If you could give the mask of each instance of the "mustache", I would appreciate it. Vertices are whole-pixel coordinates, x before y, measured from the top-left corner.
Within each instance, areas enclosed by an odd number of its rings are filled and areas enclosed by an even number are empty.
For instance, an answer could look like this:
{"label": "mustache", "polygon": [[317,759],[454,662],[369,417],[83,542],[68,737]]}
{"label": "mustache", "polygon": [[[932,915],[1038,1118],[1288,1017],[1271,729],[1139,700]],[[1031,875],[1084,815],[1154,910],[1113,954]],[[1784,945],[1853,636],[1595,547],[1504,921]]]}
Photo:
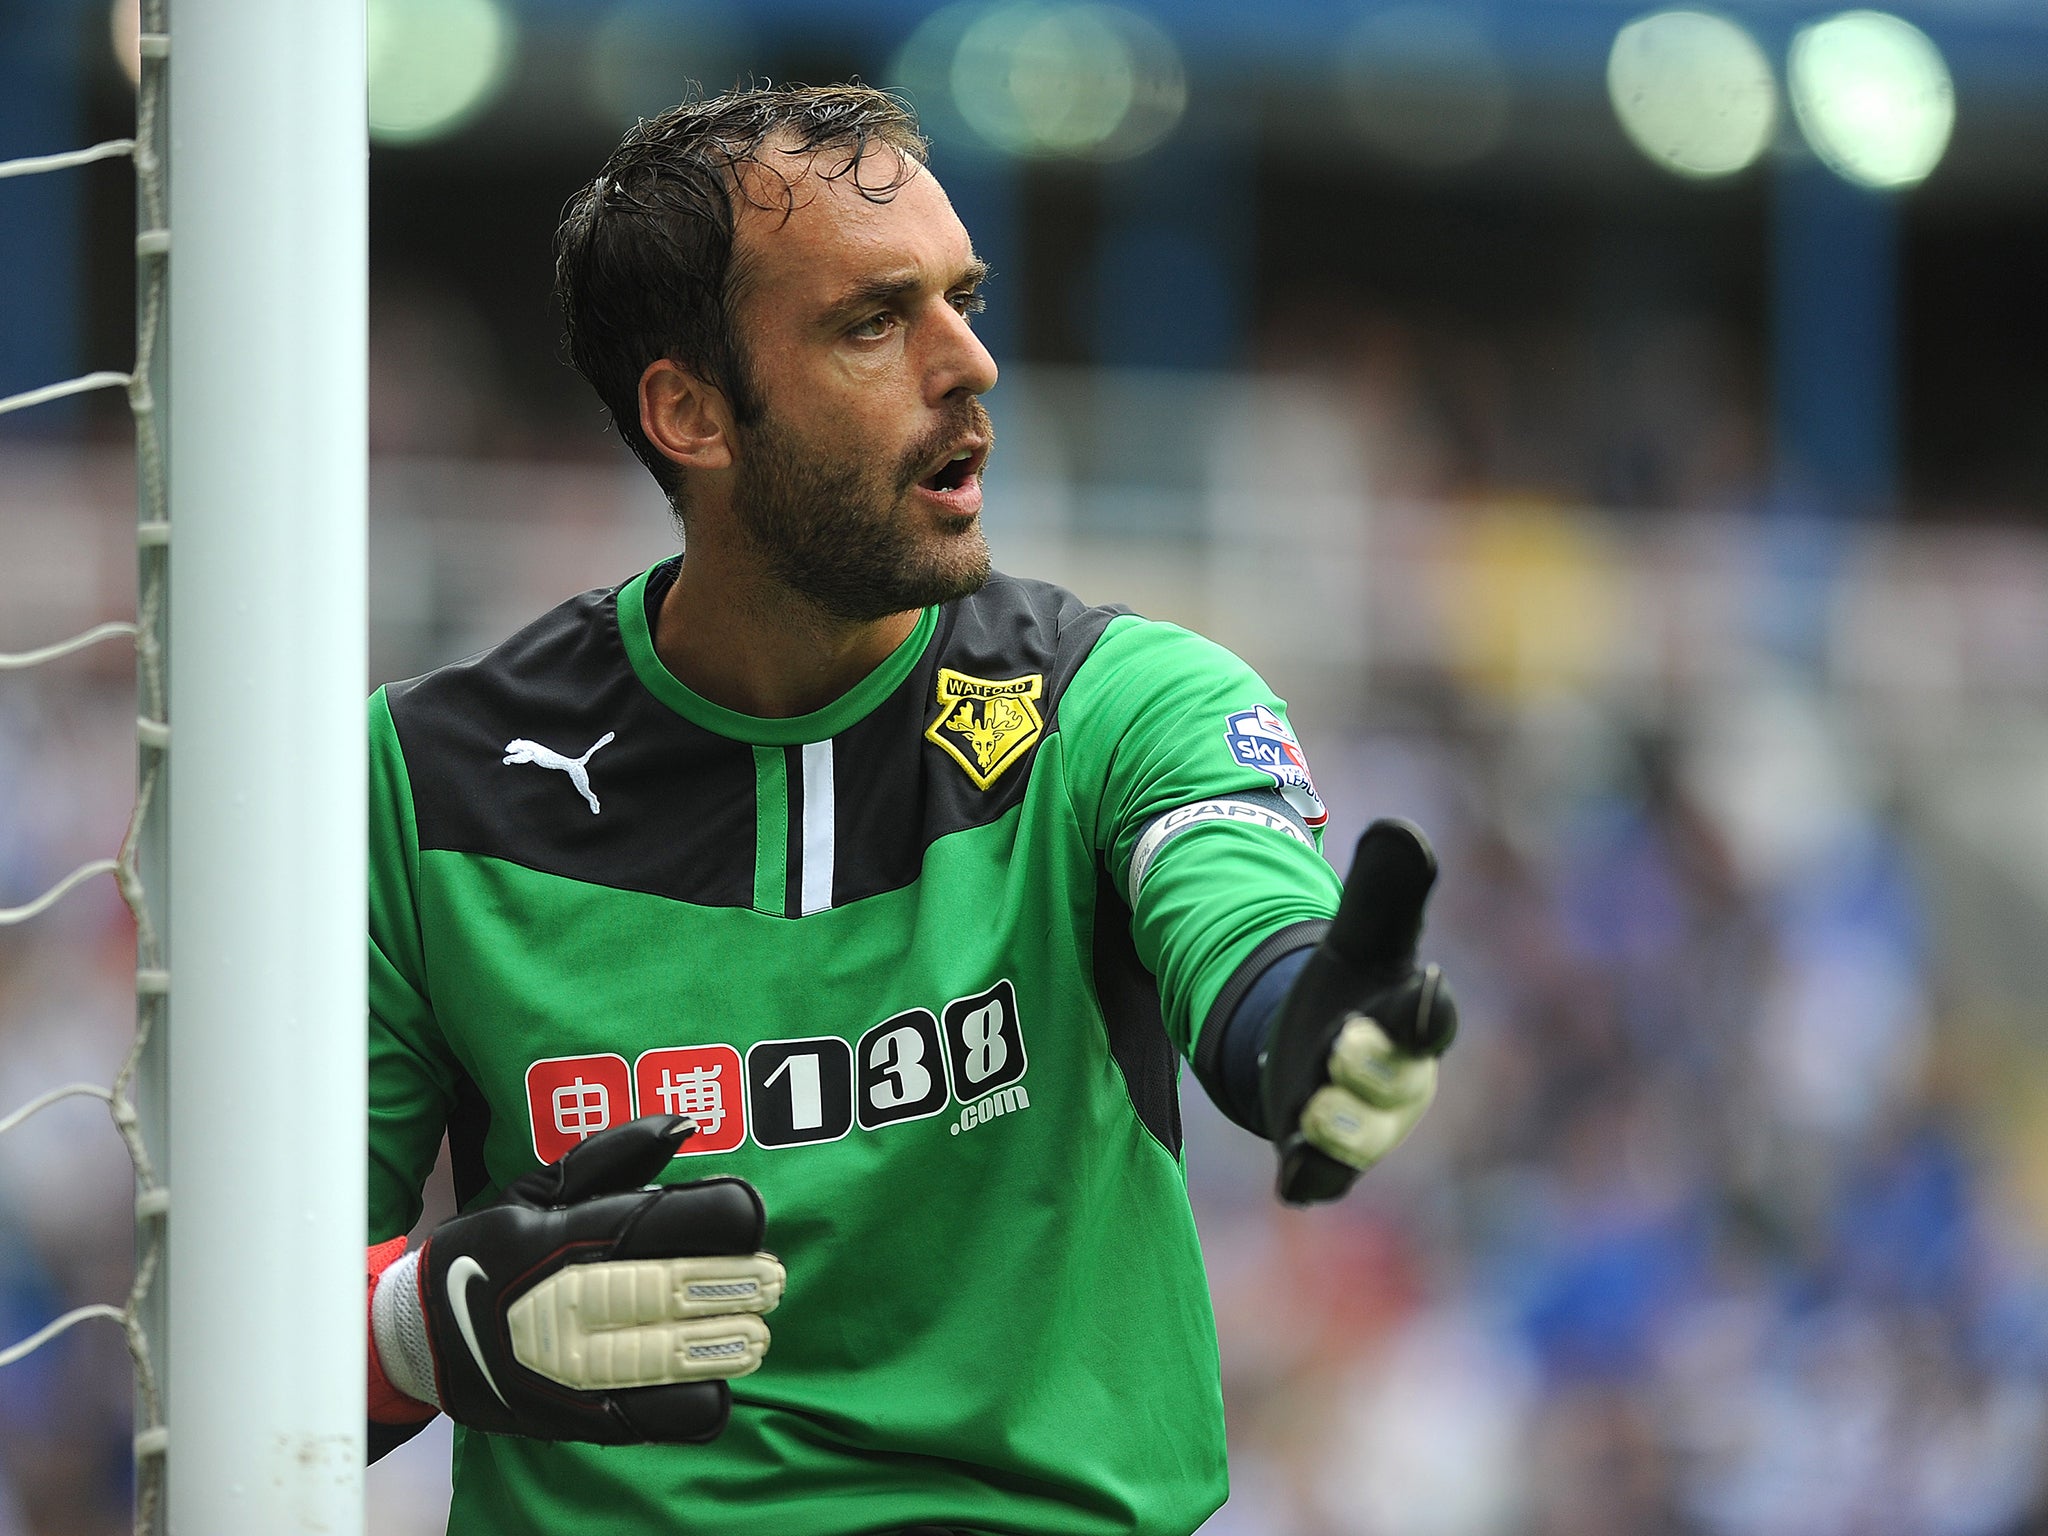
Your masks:
{"label": "mustache", "polygon": [[906,492],[922,478],[922,472],[935,456],[963,436],[972,434],[982,438],[993,448],[995,436],[991,419],[978,397],[969,397],[964,404],[908,449],[902,461],[899,489]]}

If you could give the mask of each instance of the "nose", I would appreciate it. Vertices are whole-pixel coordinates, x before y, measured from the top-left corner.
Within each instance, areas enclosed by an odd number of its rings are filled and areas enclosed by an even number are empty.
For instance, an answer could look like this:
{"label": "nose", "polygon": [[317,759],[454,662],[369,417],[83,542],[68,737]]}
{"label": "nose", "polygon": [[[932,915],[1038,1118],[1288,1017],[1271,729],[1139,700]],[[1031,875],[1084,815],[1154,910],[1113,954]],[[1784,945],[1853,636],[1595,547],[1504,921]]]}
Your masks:
{"label": "nose", "polygon": [[939,306],[941,318],[927,376],[933,405],[955,394],[979,395],[989,392],[997,382],[998,370],[994,359],[973,329],[967,318],[946,302]]}

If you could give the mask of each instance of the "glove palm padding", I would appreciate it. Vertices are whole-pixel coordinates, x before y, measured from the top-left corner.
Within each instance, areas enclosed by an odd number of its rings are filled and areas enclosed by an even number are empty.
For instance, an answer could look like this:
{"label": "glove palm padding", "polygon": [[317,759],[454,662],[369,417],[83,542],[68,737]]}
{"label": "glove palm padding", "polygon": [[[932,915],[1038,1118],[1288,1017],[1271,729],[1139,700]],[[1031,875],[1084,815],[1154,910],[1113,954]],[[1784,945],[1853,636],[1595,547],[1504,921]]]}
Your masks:
{"label": "glove palm padding", "polygon": [[[734,1297],[729,1278],[715,1308],[727,1314],[766,1310],[780,1294],[780,1266],[754,1262],[766,1221],[759,1197],[745,1181],[729,1178],[651,1189],[644,1187],[665,1168],[691,1125],[681,1117],[653,1116],[595,1135],[556,1162],[513,1181],[498,1203],[452,1219],[434,1231],[420,1257],[421,1288],[443,1405],[455,1421],[491,1432],[609,1444],[706,1441],[722,1431],[730,1411],[730,1391],[724,1379],[633,1385],[662,1376],[658,1364],[635,1358],[589,1362],[585,1337],[565,1337],[571,1313],[597,1323],[634,1307],[633,1292],[664,1283],[678,1260],[716,1260],[716,1274],[757,1276],[752,1297]],[[765,1329],[756,1317],[727,1318],[722,1335],[741,1322],[765,1348]],[[732,1339],[717,1335],[682,1347],[731,1352]],[[675,1317],[677,1298],[655,1297]],[[708,1360],[704,1369],[739,1373]],[[604,1271],[569,1269],[602,1262]]]}
{"label": "glove palm padding", "polygon": [[1313,1146],[1300,1127],[1310,1099],[1331,1082],[1331,1055],[1346,1024],[1358,1018],[1371,1019],[1400,1053],[1417,1058],[1436,1057],[1449,1047],[1456,1030],[1457,1010],[1438,967],[1415,964],[1423,907],[1438,869],[1427,839],[1409,822],[1377,820],[1360,839],[1338,912],[1329,930],[1291,987],[1273,1027],[1261,1073],[1262,1108],[1280,1158],[1278,1193],[1290,1205],[1335,1199],[1347,1192],[1359,1171]]}

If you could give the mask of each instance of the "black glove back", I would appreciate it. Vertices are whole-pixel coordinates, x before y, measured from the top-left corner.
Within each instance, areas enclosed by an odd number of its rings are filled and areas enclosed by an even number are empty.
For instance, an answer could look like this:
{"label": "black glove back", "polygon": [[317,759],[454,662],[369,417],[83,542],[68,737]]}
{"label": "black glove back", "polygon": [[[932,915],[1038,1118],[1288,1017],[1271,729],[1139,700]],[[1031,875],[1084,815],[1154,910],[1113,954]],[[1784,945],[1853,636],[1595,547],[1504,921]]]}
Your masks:
{"label": "black glove back", "polygon": [[1373,1018],[1398,1048],[1414,1055],[1440,1056],[1451,1044],[1457,1025],[1457,1008],[1437,966],[1419,968],[1415,962],[1424,904],[1437,875],[1437,862],[1425,835],[1409,822],[1382,818],[1361,836],[1333,925],[1291,987],[1271,1034],[1261,1077],[1263,1110],[1280,1155],[1279,1196],[1292,1205],[1336,1199],[1349,1190],[1358,1172],[1307,1143],[1298,1128],[1308,1098],[1329,1081],[1328,1061],[1338,1033],[1354,1014]]}
{"label": "black glove back", "polygon": [[730,1412],[730,1391],[723,1379],[611,1390],[577,1390],[547,1379],[517,1362],[508,1326],[507,1309],[524,1293],[569,1264],[593,1261],[753,1254],[762,1244],[766,1215],[753,1187],[734,1177],[647,1190],[693,1127],[686,1117],[656,1115],[601,1132],[549,1165],[513,1181],[498,1203],[446,1221],[429,1238],[421,1257],[422,1287],[443,1407],[459,1423],[494,1432],[607,1444],[705,1441],[721,1432]]}

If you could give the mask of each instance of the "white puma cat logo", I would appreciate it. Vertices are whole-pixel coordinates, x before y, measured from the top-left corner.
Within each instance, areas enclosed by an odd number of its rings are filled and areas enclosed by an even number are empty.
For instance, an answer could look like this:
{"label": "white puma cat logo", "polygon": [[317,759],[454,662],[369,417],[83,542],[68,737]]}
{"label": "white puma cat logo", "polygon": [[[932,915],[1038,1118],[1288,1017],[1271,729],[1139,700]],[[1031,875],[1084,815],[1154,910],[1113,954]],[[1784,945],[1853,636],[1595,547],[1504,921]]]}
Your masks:
{"label": "white puma cat logo", "polygon": [[532,740],[521,738],[507,742],[502,762],[506,765],[529,763],[565,772],[594,815],[599,813],[599,802],[591,789],[587,766],[590,759],[597,751],[615,739],[615,732],[607,731],[579,758],[570,758]]}

